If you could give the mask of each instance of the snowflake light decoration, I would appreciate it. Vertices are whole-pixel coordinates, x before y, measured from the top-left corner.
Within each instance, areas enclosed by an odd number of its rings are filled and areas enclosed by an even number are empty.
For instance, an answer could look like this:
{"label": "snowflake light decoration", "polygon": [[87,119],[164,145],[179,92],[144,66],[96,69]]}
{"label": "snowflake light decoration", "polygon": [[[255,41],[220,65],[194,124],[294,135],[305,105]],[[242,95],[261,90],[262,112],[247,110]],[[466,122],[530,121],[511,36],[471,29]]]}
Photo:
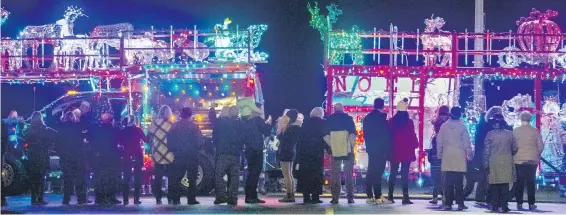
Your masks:
{"label": "snowflake light decoration", "polygon": [[4,9],[6,8],[1,7],[0,10],[0,25],[4,23],[8,18],[10,14],[10,12],[6,10]]}

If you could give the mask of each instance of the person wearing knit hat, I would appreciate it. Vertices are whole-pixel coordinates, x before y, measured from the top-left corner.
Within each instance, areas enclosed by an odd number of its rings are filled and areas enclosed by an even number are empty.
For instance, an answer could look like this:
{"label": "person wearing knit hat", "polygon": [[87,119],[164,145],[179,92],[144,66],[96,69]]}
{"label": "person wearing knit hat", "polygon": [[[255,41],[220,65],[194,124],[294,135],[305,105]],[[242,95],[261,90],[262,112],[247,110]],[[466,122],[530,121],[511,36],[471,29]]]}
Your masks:
{"label": "person wearing knit hat", "polygon": [[262,114],[256,103],[251,98],[247,98],[238,101],[242,123],[242,135],[244,136],[245,146],[245,156],[247,164],[247,171],[248,171],[245,184],[245,203],[252,204],[265,203],[265,201],[258,198],[258,183],[263,167],[263,163],[264,137],[270,135],[271,127],[271,118],[264,120],[261,116]]}
{"label": "person wearing knit hat", "polygon": [[295,202],[293,168],[293,161],[295,160],[296,152],[296,146],[298,142],[301,133],[301,129],[300,125],[297,120],[299,114],[297,110],[291,108],[285,115],[288,120],[286,125],[281,125],[280,132],[278,136],[280,143],[278,154],[279,159],[282,172],[284,177],[286,192],[287,193],[285,197],[279,200],[279,202],[286,203],[290,203]]}
{"label": "person wearing knit hat", "polygon": [[468,131],[460,119],[461,115],[462,115],[460,107],[453,107],[450,111],[451,119],[446,122],[442,125],[438,134],[437,135],[437,155],[441,162],[441,168],[444,178],[444,185],[443,189],[445,200],[444,210],[451,211],[454,199],[458,205],[458,210],[464,210],[468,208],[464,205],[463,180],[464,175],[467,171],[467,159],[472,157],[472,148]]}
{"label": "person wearing knit hat", "polygon": [[389,159],[391,168],[391,173],[389,179],[389,190],[388,197],[390,201],[394,203],[393,196],[397,174],[400,166],[401,168],[401,172],[403,196],[402,204],[414,204],[409,200],[408,181],[408,176],[411,162],[415,161],[416,159],[415,151],[418,146],[418,140],[415,131],[414,124],[407,111],[408,109],[408,101],[406,98],[397,103],[397,112],[391,120],[392,138],[392,152]]}

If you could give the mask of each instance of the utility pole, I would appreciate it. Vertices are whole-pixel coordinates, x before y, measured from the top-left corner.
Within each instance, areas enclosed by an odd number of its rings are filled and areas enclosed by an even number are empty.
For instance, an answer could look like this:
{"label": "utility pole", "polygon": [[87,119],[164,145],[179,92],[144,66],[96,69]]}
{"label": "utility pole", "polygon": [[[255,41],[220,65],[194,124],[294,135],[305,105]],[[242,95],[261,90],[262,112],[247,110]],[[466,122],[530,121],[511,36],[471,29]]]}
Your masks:
{"label": "utility pole", "polygon": [[[482,77],[476,76],[473,82],[473,100],[475,104],[479,105],[482,111],[486,109],[486,104],[485,93],[483,87],[483,81]],[[475,0],[475,26],[474,33],[485,33],[485,25],[484,0]],[[483,55],[479,54],[474,56],[474,67],[478,68],[483,67]],[[484,41],[483,39],[474,39],[474,51],[483,51]]]}

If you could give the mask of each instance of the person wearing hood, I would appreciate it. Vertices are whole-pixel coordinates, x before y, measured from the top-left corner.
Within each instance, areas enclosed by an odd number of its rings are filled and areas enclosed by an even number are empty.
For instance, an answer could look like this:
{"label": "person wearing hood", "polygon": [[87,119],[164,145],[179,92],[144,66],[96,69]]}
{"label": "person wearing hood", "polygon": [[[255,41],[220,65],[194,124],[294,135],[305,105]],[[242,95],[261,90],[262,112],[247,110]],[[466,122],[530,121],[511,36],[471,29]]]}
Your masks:
{"label": "person wearing hood", "polygon": [[181,120],[174,125],[167,136],[169,150],[174,154],[176,158],[172,164],[172,176],[169,181],[170,185],[169,188],[174,205],[180,204],[180,199],[183,194],[182,190],[183,190],[181,182],[186,172],[189,185],[185,193],[188,205],[195,205],[200,204],[196,199],[196,190],[199,158],[199,146],[202,145],[204,139],[198,126],[192,120],[192,108],[186,107],[181,109]]}
{"label": "person wearing hood", "polygon": [[343,167],[345,182],[346,183],[347,197],[348,204],[354,204],[354,198],[353,168],[354,164],[354,150],[356,137],[357,133],[355,124],[353,118],[344,112],[344,106],[340,103],[336,103],[334,106],[334,113],[329,116],[327,120],[328,131],[324,141],[330,146],[333,159],[332,159],[331,182],[331,189],[332,197],[331,204],[338,204],[339,202],[341,187],[340,173]]}
{"label": "person wearing hood", "polygon": [[245,203],[250,204],[265,203],[265,201],[258,198],[258,186],[259,180],[263,167],[264,136],[269,136],[271,128],[271,118],[264,120],[261,116],[261,110],[256,105],[252,98],[246,98],[238,101],[238,106],[240,109],[240,113],[242,120],[243,132],[245,147],[245,156],[247,163],[247,174],[245,186]]}
{"label": "person wearing hood", "polygon": [[533,210],[537,208],[535,204],[535,189],[536,173],[537,167],[540,161],[540,157],[544,149],[544,144],[540,132],[530,124],[532,117],[532,115],[527,111],[520,113],[521,124],[522,125],[514,129],[513,133],[517,144],[518,150],[513,159],[517,173],[517,183],[514,183],[515,197],[517,202],[517,209],[522,210],[523,197],[525,184],[527,188],[529,210]]}
{"label": "person wearing hood", "polygon": [[441,126],[450,119],[450,110],[448,106],[441,106],[438,110],[436,118],[432,122],[434,129],[434,135],[431,142],[431,147],[428,154],[428,159],[431,166],[431,175],[433,183],[433,193],[432,195],[433,199],[429,202],[432,204],[438,204],[438,196],[441,191],[442,183],[442,176],[441,165],[442,161],[437,155],[437,136],[440,131]]}
{"label": "person wearing hood", "polygon": [[64,188],[63,204],[68,205],[74,189],[76,189],[77,201],[79,205],[90,203],[87,199],[86,180],[87,176],[86,165],[86,161],[87,147],[83,139],[83,129],[80,125],[79,119],[74,112],[66,112],[63,118],[63,123],[58,132],[60,139],[56,146],[56,150],[60,157],[60,163],[62,168]]}
{"label": "person wearing hood", "polygon": [[123,147],[122,160],[123,180],[122,186],[123,202],[124,205],[129,204],[130,182],[129,184],[132,174],[132,168],[134,173],[134,204],[141,204],[140,198],[141,194],[141,171],[143,164],[143,148],[142,150],[143,143],[148,142],[148,140],[142,129],[137,126],[137,121],[134,115],[130,115],[125,118],[125,127],[118,133],[118,141]]}
{"label": "person wearing hood", "polygon": [[96,198],[95,202],[102,205],[109,204],[121,204],[122,202],[116,199],[115,195],[117,190],[117,186],[120,169],[120,153],[118,147],[118,129],[113,124],[112,114],[102,110],[98,115],[101,118],[96,120],[100,123],[92,124],[89,130],[89,136],[90,144],[96,157],[95,178],[96,176],[96,189],[95,187]]}
{"label": "person wearing hood", "polygon": [[[494,115],[503,115],[503,108],[500,106],[493,106],[485,113],[484,120],[485,123],[479,123],[476,128],[475,151],[473,161],[474,164],[478,170],[476,175],[478,183],[476,190],[475,202],[484,202],[488,204],[488,208],[491,203],[491,193],[489,190],[490,188],[488,180],[488,175],[483,167],[484,161],[485,140],[487,135],[490,131],[494,129],[495,120],[494,119]],[[506,126],[504,129],[511,131],[512,129],[509,125],[503,125]]]}
{"label": "person wearing hood", "polygon": [[368,169],[366,179],[366,184],[367,204],[380,204],[389,203],[389,200],[382,196],[381,188],[382,176],[386,167],[387,156],[391,149],[392,140],[391,133],[392,132],[389,124],[387,120],[387,113],[384,112],[384,101],[381,97],[374,100],[374,110],[365,117],[363,121],[363,129],[366,151],[368,154]]}
{"label": "person wearing hood", "polygon": [[[152,190],[155,196],[157,205],[162,204],[162,177],[170,175],[170,165],[174,160],[174,155],[169,150],[167,144],[167,135],[174,123],[174,114],[169,106],[164,105],[160,109],[157,118],[152,123],[148,131],[148,135],[152,148],[151,148],[154,167],[154,179],[152,185]],[[168,204],[172,204],[173,202],[170,195],[167,193]]]}
{"label": "person wearing hood", "polygon": [[472,148],[468,131],[460,119],[462,114],[460,107],[453,107],[450,111],[451,119],[442,125],[437,136],[437,157],[442,160],[441,167],[444,177],[444,195],[446,199],[444,210],[450,211],[452,208],[453,200],[455,200],[458,205],[458,210],[464,210],[468,208],[464,205],[463,178],[467,170],[467,162],[472,156]]}
{"label": "person wearing hood", "polygon": [[29,161],[28,174],[31,190],[31,201],[32,205],[45,205],[48,203],[43,199],[44,187],[44,179],[46,172],[49,167],[49,158],[48,151],[56,137],[56,132],[52,129],[46,126],[43,120],[42,112],[37,111],[32,113],[31,122],[24,138],[28,146],[27,148]]}
{"label": "person wearing hood", "polygon": [[[244,146],[241,127],[242,123],[239,117],[240,111],[237,106],[230,106],[229,111],[230,117],[215,121],[212,135],[213,141],[216,147],[216,158],[215,181],[215,199],[214,204],[220,204],[227,203],[233,206],[237,205],[237,199],[240,170],[240,156]],[[224,179],[224,175],[228,175],[228,187],[225,186]]]}
{"label": "person wearing hood", "polygon": [[509,193],[509,184],[514,182],[516,174],[513,160],[513,156],[517,153],[518,149],[516,140],[512,132],[506,129],[509,127],[505,121],[504,117],[500,114],[493,115],[493,130],[486,135],[484,153],[484,168],[488,176],[488,181],[490,186],[491,198],[491,212],[498,212],[500,207],[504,213],[510,211],[508,207]]}
{"label": "person wearing hood", "polygon": [[324,180],[323,174],[324,160],[324,153],[327,148],[324,138],[327,129],[326,122],[324,119],[324,110],[320,107],[316,107],[310,112],[310,117],[305,120],[302,126],[302,133],[297,148],[297,158],[296,160],[298,168],[297,175],[298,176],[297,191],[303,193],[304,200],[303,204],[318,204],[323,202],[319,200],[322,193],[322,188]]}
{"label": "person wearing hood", "polygon": [[394,203],[393,196],[397,176],[400,166],[401,168],[401,175],[403,195],[402,204],[414,204],[409,200],[408,181],[408,176],[411,162],[415,162],[416,158],[415,151],[418,146],[418,142],[413,121],[410,119],[408,111],[408,99],[404,99],[397,103],[397,112],[391,120],[391,123],[393,142],[390,159],[389,157],[391,169],[389,180],[389,191],[388,196],[390,201]]}
{"label": "person wearing hood", "polygon": [[301,132],[301,126],[298,120],[298,111],[294,109],[291,109],[280,119],[278,123],[277,136],[280,142],[278,156],[280,163],[281,170],[283,174],[284,179],[284,183],[286,190],[286,196],[278,201],[280,202],[287,203],[295,202],[294,186],[293,165],[294,160],[295,162],[296,150],[296,145],[298,144]]}

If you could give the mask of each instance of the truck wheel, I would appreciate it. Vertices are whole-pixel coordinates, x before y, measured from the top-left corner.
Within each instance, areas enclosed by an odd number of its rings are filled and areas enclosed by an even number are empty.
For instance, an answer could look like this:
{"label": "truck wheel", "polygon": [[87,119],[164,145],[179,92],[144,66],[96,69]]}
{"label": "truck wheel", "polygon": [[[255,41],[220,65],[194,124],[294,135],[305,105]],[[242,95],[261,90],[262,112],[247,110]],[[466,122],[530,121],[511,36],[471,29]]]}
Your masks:
{"label": "truck wheel", "polygon": [[2,194],[7,196],[20,195],[26,192],[28,187],[26,185],[27,179],[27,175],[24,166],[21,161],[8,156],[5,161],[5,162],[2,166],[1,176],[2,184]]}
{"label": "truck wheel", "polygon": [[[197,188],[197,194],[209,194],[214,188],[215,172],[213,159],[211,157],[204,154],[199,154],[199,164],[197,172],[197,182],[196,180]],[[185,188],[191,185],[188,182],[187,176],[185,172],[185,175],[181,183]]]}

